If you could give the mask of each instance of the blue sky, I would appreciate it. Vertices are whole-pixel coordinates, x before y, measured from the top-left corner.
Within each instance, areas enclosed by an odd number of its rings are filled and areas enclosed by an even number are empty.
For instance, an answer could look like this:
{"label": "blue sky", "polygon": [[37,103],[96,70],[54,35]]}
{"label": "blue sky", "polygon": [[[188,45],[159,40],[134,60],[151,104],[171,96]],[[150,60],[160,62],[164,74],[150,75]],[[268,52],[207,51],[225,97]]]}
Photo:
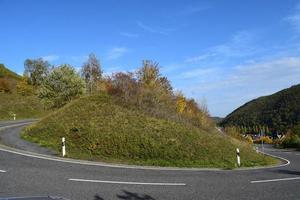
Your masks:
{"label": "blue sky", "polygon": [[102,1],[32,0],[23,1],[15,0],[0,0],[0,63],[4,63],[7,67],[19,73],[23,73],[23,63],[26,58],[36,58],[41,57],[56,65],[63,63],[68,63],[79,68],[86,59],[88,54],[92,52],[96,54],[100,60],[104,71],[108,74],[118,71],[132,71],[141,66],[141,60],[150,59],[160,63],[162,74],[168,77],[176,89],[199,101],[206,101],[212,116],[225,116],[241,105],[256,97],[270,94],[300,82],[300,2],[291,0],[277,1],[271,0],[225,1],[148,1],[136,0]]}

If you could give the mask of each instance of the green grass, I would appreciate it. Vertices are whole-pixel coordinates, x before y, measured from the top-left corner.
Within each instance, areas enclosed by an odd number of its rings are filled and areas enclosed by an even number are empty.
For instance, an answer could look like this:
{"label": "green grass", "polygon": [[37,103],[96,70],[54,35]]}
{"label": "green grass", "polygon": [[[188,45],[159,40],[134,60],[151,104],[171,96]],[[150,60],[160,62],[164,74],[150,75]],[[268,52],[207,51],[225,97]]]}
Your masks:
{"label": "green grass", "polygon": [[110,96],[102,94],[100,95],[81,98],[50,114],[37,123],[25,129],[22,134],[23,138],[54,150],[59,153],[61,150],[61,137],[66,137],[67,156],[72,158],[119,163],[143,165],[186,167],[203,167],[236,168],[236,156],[235,150],[238,146],[241,152],[242,166],[246,167],[273,164],[277,162],[277,160],[255,153],[250,145],[236,141],[228,137],[223,136],[213,130],[207,131],[194,127],[187,127],[186,125],[162,119],[155,118],[145,114],[136,109],[123,107],[114,103]]}
{"label": "green grass", "polygon": [[17,120],[18,119],[38,118],[43,116],[47,113],[44,109],[39,99],[35,96],[24,96],[14,93],[1,93],[0,91],[0,120],[11,120],[12,118],[11,113],[16,113]]}

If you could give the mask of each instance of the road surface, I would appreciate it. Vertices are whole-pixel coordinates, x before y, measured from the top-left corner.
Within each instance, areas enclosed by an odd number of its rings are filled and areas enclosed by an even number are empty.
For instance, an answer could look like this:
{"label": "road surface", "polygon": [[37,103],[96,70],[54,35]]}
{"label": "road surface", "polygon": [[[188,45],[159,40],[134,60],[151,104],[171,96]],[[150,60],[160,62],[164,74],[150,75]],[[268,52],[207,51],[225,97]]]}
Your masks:
{"label": "road surface", "polygon": [[[284,200],[284,199],[293,200],[300,199],[300,151],[284,151],[276,150],[270,147],[264,149],[268,153],[288,159],[290,164],[279,167],[262,169],[240,170],[189,170],[141,169],[94,165],[90,163],[65,162],[50,156],[40,156],[36,154],[29,154],[22,151],[0,146],[0,197],[33,196],[58,196],[74,200],[83,200],[87,199],[100,200],[120,199],[133,200],[189,200],[193,199],[197,200],[206,199],[224,200],[228,199],[235,200],[247,199]],[[0,132],[0,136],[3,143],[8,142],[10,146],[27,148],[27,144],[23,144],[10,138],[7,142],[6,139],[11,133],[15,139],[20,131],[20,127],[13,126],[5,129]],[[34,147],[30,150],[38,152],[43,151],[43,153],[51,155],[51,152],[39,149]],[[0,122],[0,128],[11,126],[11,122]],[[13,144],[16,141],[17,145]]]}

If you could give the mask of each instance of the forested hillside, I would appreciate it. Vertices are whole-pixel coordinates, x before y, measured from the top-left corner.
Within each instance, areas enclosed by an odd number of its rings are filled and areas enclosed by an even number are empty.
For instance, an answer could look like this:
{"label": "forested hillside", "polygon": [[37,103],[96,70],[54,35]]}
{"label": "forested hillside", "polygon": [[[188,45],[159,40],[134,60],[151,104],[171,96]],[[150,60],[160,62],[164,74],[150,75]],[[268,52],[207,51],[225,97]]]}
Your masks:
{"label": "forested hillside", "polygon": [[251,101],[240,107],[227,116],[220,124],[223,126],[237,126],[246,131],[258,132],[262,129],[266,132],[285,132],[290,129],[297,124],[300,120],[300,85],[296,85],[289,88],[268,96],[261,97]]}

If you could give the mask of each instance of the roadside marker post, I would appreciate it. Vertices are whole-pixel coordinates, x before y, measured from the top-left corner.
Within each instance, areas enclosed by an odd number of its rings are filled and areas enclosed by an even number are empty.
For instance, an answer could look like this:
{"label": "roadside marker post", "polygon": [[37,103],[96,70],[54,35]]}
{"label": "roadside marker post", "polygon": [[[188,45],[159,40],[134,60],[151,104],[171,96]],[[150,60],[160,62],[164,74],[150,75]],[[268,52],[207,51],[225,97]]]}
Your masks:
{"label": "roadside marker post", "polygon": [[264,136],[264,132],[262,130],[260,135],[261,137],[261,147],[263,154],[264,152],[264,144],[263,146],[264,142],[263,140]]}
{"label": "roadside marker post", "polygon": [[13,119],[15,122],[16,118],[16,114],[13,114]]}
{"label": "roadside marker post", "polygon": [[240,167],[240,163],[241,165],[240,160],[240,152],[238,147],[236,150],[237,157],[237,161],[238,167]]}
{"label": "roadside marker post", "polygon": [[65,137],[62,137],[62,156],[64,157],[66,153],[65,144]]}

